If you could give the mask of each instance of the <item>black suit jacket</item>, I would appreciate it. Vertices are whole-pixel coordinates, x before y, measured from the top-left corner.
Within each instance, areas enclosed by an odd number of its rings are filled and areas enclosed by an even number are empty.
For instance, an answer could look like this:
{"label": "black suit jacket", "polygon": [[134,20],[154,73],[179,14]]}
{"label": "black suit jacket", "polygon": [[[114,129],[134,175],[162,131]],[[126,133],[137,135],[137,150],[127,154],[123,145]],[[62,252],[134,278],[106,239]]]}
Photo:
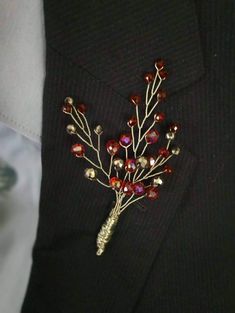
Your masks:
{"label": "black suit jacket", "polygon": [[[124,1],[56,1],[48,0],[44,2],[45,12],[47,50],[46,78],[45,82],[43,112],[42,153],[43,176],[41,188],[40,217],[37,238],[33,253],[33,267],[22,313],[153,313],[235,313],[235,306],[233,301],[234,285],[234,220],[233,175],[234,167],[232,143],[234,96],[234,1],[218,0],[194,1],[190,0]],[[175,171],[162,188],[159,200],[152,202],[143,200],[131,206],[121,218],[111,242],[103,256],[96,257],[95,237],[111,206],[113,193],[83,178],[83,171],[87,163],[70,156],[70,146],[76,139],[65,135],[65,125],[69,120],[60,112],[64,97],[71,95],[88,104],[88,120],[105,126],[105,138],[117,137],[126,127],[125,122],[133,109],[128,100],[129,94],[133,92],[144,93],[143,71],[152,70],[154,60],[159,56],[166,59],[169,77],[165,85],[168,91],[168,100],[160,106],[169,118],[180,122],[182,130],[178,140],[182,152],[173,164]]]}

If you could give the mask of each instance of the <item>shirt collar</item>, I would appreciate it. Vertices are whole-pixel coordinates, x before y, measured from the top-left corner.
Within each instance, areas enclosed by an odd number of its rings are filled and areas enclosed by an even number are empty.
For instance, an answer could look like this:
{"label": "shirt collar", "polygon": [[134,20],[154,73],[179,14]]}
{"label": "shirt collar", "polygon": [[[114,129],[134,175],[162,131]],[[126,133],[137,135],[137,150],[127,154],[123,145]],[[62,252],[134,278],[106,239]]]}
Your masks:
{"label": "shirt collar", "polygon": [[0,89],[0,121],[18,132],[35,141],[40,143],[43,90],[45,72],[44,51],[45,45],[43,11],[43,5],[41,0],[30,1],[26,0],[19,1],[15,0],[12,1],[4,0],[1,3],[0,18],[1,22],[0,35],[0,68],[1,66],[0,77],[1,82]]}

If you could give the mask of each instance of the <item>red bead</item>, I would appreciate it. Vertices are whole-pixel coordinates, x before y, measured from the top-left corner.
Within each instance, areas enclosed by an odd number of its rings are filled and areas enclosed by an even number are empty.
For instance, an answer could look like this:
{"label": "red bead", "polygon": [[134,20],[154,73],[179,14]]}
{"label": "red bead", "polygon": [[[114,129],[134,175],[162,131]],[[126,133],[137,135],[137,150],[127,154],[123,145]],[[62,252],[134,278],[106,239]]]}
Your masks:
{"label": "red bead", "polygon": [[133,193],[133,183],[132,183],[129,181],[124,181],[122,185],[122,189],[124,193],[128,196],[132,195]]}
{"label": "red bead", "polygon": [[131,127],[135,126],[137,123],[137,118],[134,116],[132,116],[127,123],[128,126]]}
{"label": "red bead", "polygon": [[159,194],[159,192],[157,188],[155,187],[150,187],[146,188],[146,197],[151,200],[156,200],[158,198]]}
{"label": "red bead", "polygon": [[164,148],[160,148],[158,152],[160,156],[161,155],[163,158],[167,158],[170,154],[169,150],[167,150],[167,149],[163,147]]}
{"label": "red bead", "polygon": [[172,174],[173,172],[172,166],[171,168],[169,165],[165,165],[164,168],[164,172],[167,174]]}
{"label": "red bead", "polygon": [[159,91],[158,89],[157,96],[157,100],[160,101],[164,101],[165,100],[167,96],[166,91],[165,91],[161,89]]}
{"label": "red bead", "polygon": [[154,117],[155,121],[158,123],[160,123],[164,121],[165,119],[165,113],[161,112],[159,112],[155,114]]}
{"label": "red bead", "polygon": [[146,83],[151,83],[154,79],[154,74],[149,72],[144,75],[144,79]]}
{"label": "red bead", "polygon": [[163,69],[159,71],[159,75],[163,81],[164,80],[167,78],[168,74],[169,73],[165,70]]}
{"label": "red bead", "polygon": [[149,130],[145,137],[146,142],[149,144],[153,144],[157,142],[159,138],[159,133],[155,130]]}
{"label": "red bead", "polygon": [[135,195],[140,196],[144,195],[145,193],[145,187],[143,183],[139,182],[135,183],[134,182],[133,188]]}
{"label": "red bead", "polygon": [[175,123],[174,123],[170,125],[169,128],[170,132],[174,132],[174,133],[178,132],[180,128],[179,124]]}
{"label": "red bead", "polygon": [[77,106],[77,110],[81,113],[84,114],[85,113],[87,109],[85,105],[84,104],[80,104]]}
{"label": "red bead", "polygon": [[135,172],[137,168],[136,161],[135,159],[127,159],[125,163],[125,170],[130,173],[131,173]]}
{"label": "red bead", "polygon": [[116,177],[112,177],[109,181],[109,183],[112,189],[115,190],[119,191],[121,189],[122,185],[122,180]]}
{"label": "red bead", "polygon": [[121,134],[120,138],[119,139],[119,144],[124,147],[128,147],[132,142],[132,135],[130,134]]}
{"label": "red bead", "polygon": [[163,68],[165,65],[165,61],[164,60],[159,58],[159,59],[156,60],[155,65],[156,68],[159,69]]}
{"label": "red bead", "polygon": [[85,152],[85,147],[81,144],[74,144],[71,148],[71,153],[75,156],[79,158],[82,158],[84,156]]}
{"label": "red bead", "polygon": [[116,155],[120,149],[120,146],[118,142],[114,140],[109,140],[106,144],[106,148],[108,153],[111,155]]}
{"label": "red bead", "polygon": [[133,95],[130,97],[130,101],[135,105],[137,105],[141,104],[141,96],[139,95]]}
{"label": "red bead", "polygon": [[67,104],[65,104],[64,106],[63,104],[62,111],[67,114],[72,113],[72,106]]}

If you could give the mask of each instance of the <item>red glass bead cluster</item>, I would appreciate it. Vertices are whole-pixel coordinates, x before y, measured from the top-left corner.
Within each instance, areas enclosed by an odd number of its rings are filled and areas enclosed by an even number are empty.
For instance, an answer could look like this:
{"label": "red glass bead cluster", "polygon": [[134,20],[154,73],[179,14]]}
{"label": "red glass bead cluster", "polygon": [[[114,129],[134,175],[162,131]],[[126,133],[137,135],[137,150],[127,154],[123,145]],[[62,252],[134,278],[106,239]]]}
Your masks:
{"label": "red glass bead cluster", "polygon": [[[120,193],[124,196],[132,196],[141,197],[144,195],[149,199],[154,200],[158,198],[159,193],[157,181],[162,181],[159,174],[171,174],[174,170],[164,161],[179,153],[179,148],[171,149],[170,144],[175,138],[175,135],[178,131],[180,127],[177,123],[170,124],[166,133],[167,145],[156,149],[156,155],[145,156],[145,151],[148,145],[156,144],[159,141],[160,135],[158,124],[163,123],[167,117],[164,112],[154,110],[158,103],[165,101],[167,96],[166,91],[160,88],[161,82],[167,78],[168,74],[165,68],[165,61],[162,59],[157,59],[154,64],[156,72],[148,72],[144,74],[144,80],[147,85],[146,97],[139,94],[132,94],[129,101],[136,107],[136,113],[126,122],[132,132],[126,132],[120,135],[118,139],[111,139],[106,142],[106,149],[111,158],[110,169],[109,173],[103,170],[100,158],[96,170],[92,171],[93,176],[97,175],[97,169],[100,169],[105,173],[108,178],[108,182],[107,186]],[[65,113],[70,115],[74,118],[76,114],[79,118],[76,125],[67,125],[67,131],[71,134],[77,134],[79,138],[83,140],[83,143],[76,143],[71,147],[71,151],[74,156],[80,158],[86,158],[94,166],[94,162],[88,159],[85,154],[86,151],[85,146],[86,142],[96,152],[99,158],[100,147],[95,148],[91,138],[89,126],[87,122],[85,113],[87,109],[85,103],[79,103],[75,106],[72,97],[66,97],[62,110]],[[144,122],[153,115],[153,125],[149,128],[144,130]],[[159,167],[162,165],[161,171],[154,178],[152,174],[149,178],[146,172],[154,173],[153,169]],[[94,130],[99,139],[104,130],[98,124]],[[145,114],[141,124],[140,115],[140,111],[141,107],[145,107]],[[90,138],[85,139],[77,132],[77,128],[83,131],[84,134]],[[141,141],[145,143],[145,146],[141,153],[137,152],[141,145]],[[137,175],[138,170],[144,172],[146,176]],[[119,157],[123,152],[124,149],[127,157]],[[124,173],[121,179],[119,175],[122,170]],[[150,181],[150,177],[154,179],[152,185]],[[116,173],[113,177],[113,168]],[[143,102],[144,97],[148,102]],[[153,106],[150,102],[154,102]],[[90,177],[87,173],[86,177]]]}
{"label": "red glass bead cluster", "polygon": [[[131,195],[141,196],[145,195],[148,199],[152,200],[156,200],[159,196],[159,191],[158,186],[147,186],[142,182],[135,182],[127,180],[122,180],[120,177],[112,176],[109,182],[112,189],[117,191],[121,191],[127,196],[133,196]],[[118,172],[124,168],[125,172],[132,174],[136,172],[138,168],[148,169],[152,167],[156,161],[157,156],[163,159],[167,159],[172,153],[169,149],[170,148],[162,147],[156,151],[156,156],[142,156],[136,159],[134,158],[129,158],[125,160],[118,158],[119,163],[116,162],[115,169]],[[113,155],[117,155],[121,151],[121,147],[126,147],[130,145],[132,140],[130,134],[122,134],[120,137],[119,142],[115,140],[109,140],[106,145],[107,150],[109,154]],[[160,136],[159,132],[154,129],[147,132],[145,137],[146,143],[151,144],[157,143]],[[163,168],[162,174],[172,174],[173,170],[171,166],[165,165]],[[168,131],[176,133],[179,129],[178,124],[172,124],[168,127]],[[162,122],[165,118],[165,114],[161,112],[162,113],[156,113],[154,118],[156,118],[158,115],[157,122]],[[115,153],[113,153],[114,149],[115,146]],[[140,160],[141,157],[144,160]],[[135,125],[130,127],[134,127]],[[143,162],[139,162],[139,160]],[[145,162],[144,165],[142,163]]]}

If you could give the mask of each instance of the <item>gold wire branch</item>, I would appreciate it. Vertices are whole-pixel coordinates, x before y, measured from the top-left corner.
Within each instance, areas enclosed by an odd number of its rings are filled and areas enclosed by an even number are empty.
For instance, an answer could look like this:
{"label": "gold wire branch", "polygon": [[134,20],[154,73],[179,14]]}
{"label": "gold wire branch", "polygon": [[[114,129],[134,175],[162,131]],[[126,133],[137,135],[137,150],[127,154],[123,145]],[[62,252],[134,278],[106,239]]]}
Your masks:
{"label": "gold wire branch", "polygon": [[[101,255],[105,250],[107,244],[111,238],[119,219],[120,214],[124,211],[131,205],[145,197],[157,199],[158,195],[157,189],[163,182],[160,176],[171,171],[170,167],[163,167],[173,156],[179,154],[179,148],[175,147],[171,148],[171,142],[175,139],[175,134],[179,127],[176,124],[172,125],[166,135],[166,144],[161,153],[155,157],[146,158],[145,153],[148,147],[152,142],[147,140],[148,134],[152,133],[152,135],[156,137],[154,143],[158,140],[159,133],[154,130],[162,116],[156,116],[155,111],[165,93],[161,94],[160,86],[166,77],[166,73],[164,69],[164,62],[158,59],[155,63],[156,73],[145,73],[145,80],[147,83],[143,108],[144,114],[142,120],[139,106],[141,97],[137,96],[130,101],[135,104],[136,123],[129,125],[131,133],[124,136],[124,143],[120,138],[119,141],[112,140],[111,148],[106,150],[111,154],[108,169],[104,168],[100,155],[101,147],[101,136],[103,132],[101,125],[97,125],[94,130],[95,135],[97,136],[96,145],[94,143],[91,130],[85,114],[85,109],[84,105],[75,106],[74,101],[71,97],[66,97],[63,112],[69,115],[75,124],[67,125],[67,133],[76,135],[84,144],[95,152],[95,160],[91,159],[85,155],[83,144],[76,144],[72,151],[77,157],[82,157],[93,167],[85,169],[85,177],[100,184],[105,187],[114,189],[116,200],[107,218],[103,224],[97,236],[97,255]],[[121,146],[124,150],[125,160],[116,157]],[[154,117],[150,126],[146,129],[146,123],[154,113]],[[99,171],[104,175],[105,181],[103,181],[99,175]],[[138,167],[136,161],[140,162]],[[145,139],[145,145],[142,144]]]}

